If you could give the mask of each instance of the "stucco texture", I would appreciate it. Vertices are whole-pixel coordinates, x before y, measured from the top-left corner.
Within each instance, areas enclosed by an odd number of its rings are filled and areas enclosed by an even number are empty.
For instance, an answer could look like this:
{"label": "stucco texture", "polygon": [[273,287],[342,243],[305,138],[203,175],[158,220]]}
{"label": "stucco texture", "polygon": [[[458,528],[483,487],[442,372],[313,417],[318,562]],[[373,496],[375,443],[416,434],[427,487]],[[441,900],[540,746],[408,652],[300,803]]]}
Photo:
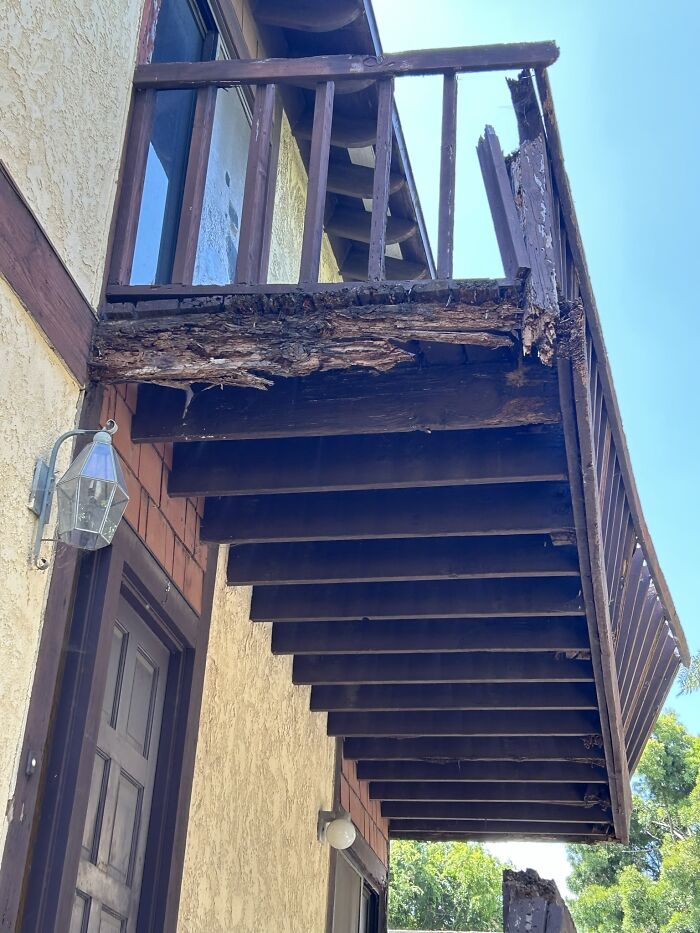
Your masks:
{"label": "stucco texture", "polygon": [[142,0],[3,0],[0,31],[0,156],[86,297],[95,305],[101,288],[110,221],[130,97]]}
{"label": "stucco texture", "polygon": [[192,933],[322,933],[325,927],[330,849],[316,839],[317,811],[332,806],[334,742],[326,736],[326,716],[309,712],[309,688],[292,686],[290,658],[270,655],[270,624],[249,622],[250,588],[225,586],[226,548],[221,548],[209,646],[180,908],[179,931]]}
{"label": "stucco texture", "polygon": [[[0,855],[6,838],[8,813],[12,811],[11,796],[13,792],[37,652],[44,604],[51,571],[36,570],[29,559],[36,528],[36,518],[26,506],[37,455],[47,456],[57,435],[72,428],[75,422],[80,390],[48,345],[5,280],[0,279],[0,515],[0,737],[0,789],[3,817],[0,829]],[[66,469],[71,445],[66,444],[59,462],[59,473]],[[51,545],[45,545],[44,556],[51,557]]]}
{"label": "stucco texture", "polygon": [[[278,171],[276,187],[268,277],[271,283],[297,283],[299,276],[304,213],[306,202],[307,174],[287,117],[283,115],[280,136]],[[323,282],[340,281],[337,264],[328,239],[324,233],[322,245],[319,279]]]}

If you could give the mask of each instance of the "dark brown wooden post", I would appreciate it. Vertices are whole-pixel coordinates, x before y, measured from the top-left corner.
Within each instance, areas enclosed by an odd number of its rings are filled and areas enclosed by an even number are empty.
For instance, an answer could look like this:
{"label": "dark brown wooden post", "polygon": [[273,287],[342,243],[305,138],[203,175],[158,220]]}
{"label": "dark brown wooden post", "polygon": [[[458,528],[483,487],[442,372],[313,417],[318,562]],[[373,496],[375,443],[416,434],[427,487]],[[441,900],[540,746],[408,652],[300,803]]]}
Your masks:
{"label": "dark brown wooden post", "polygon": [[137,229],[145,176],[145,172],[154,114],[156,95],[154,90],[138,91],[134,93],[122,178],[123,182],[114,233],[114,242],[111,259],[109,279],[109,284],[129,284],[131,275]]}
{"label": "dark brown wooden post", "polygon": [[453,269],[454,217],[455,197],[456,139],[457,97],[457,75],[452,73],[444,75],[443,90],[441,158],[439,204],[439,223],[437,273],[439,279],[452,279]]}
{"label": "dark brown wooden post", "polygon": [[543,879],[533,870],[517,872],[506,869],[503,876],[504,933],[522,933],[526,930],[532,933],[577,933],[570,914],[554,882]]}
{"label": "dark brown wooden post", "polygon": [[385,279],[385,262],[386,228],[389,193],[389,182],[393,136],[393,79],[386,79],[378,82],[378,100],[377,133],[375,156],[375,167],[369,253],[368,277],[371,282]]}
{"label": "dark brown wooden post", "polygon": [[271,151],[274,118],[276,89],[274,84],[262,84],[256,90],[246,175],[236,275],[236,283],[252,285],[260,283],[264,240],[266,206],[268,199],[268,185],[274,183],[274,179],[270,179]]}
{"label": "dark brown wooden post", "polygon": [[521,227],[503,155],[498,138],[492,127],[486,126],[483,137],[479,140],[477,151],[487,196],[493,220],[494,227],[506,277],[511,280],[521,275],[530,268]]}
{"label": "dark brown wooden post", "polygon": [[308,177],[307,192],[299,283],[310,284],[318,282],[327,182],[335,85],[333,80],[317,85],[316,93]]}
{"label": "dark brown wooden post", "polygon": [[208,86],[197,91],[192,133],[188,158],[176,247],[171,278],[173,283],[188,285],[192,284],[199,237],[199,232],[206,182],[210,148],[218,87]]}

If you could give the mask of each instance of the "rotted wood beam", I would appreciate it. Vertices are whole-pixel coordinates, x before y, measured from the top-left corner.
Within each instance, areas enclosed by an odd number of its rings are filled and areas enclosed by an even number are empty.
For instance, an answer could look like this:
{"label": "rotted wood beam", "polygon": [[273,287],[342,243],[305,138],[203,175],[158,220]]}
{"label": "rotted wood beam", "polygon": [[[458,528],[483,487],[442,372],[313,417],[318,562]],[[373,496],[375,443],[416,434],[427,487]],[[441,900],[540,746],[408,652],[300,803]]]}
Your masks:
{"label": "rotted wood beam", "polygon": [[271,378],[305,376],[321,371],[361,368],[382,373],[416,357],[414,342],[426,341],[494,349],[515,347],[522,314],[513,289],[488,286],[483,290],[456,290],[456,299],[365,305],[357,304],[354,292],[320,293],[319,299],[297,292],[268,298],[260,293],[203,298],[160,300],[153,310],[159,316],[147,318],[147,302],[133,308],[133,318],[107,320],[97,324],[91,366],[91,377],[104,383],[126,382],[179,384],[204,383],[260,388],[271,386]]}

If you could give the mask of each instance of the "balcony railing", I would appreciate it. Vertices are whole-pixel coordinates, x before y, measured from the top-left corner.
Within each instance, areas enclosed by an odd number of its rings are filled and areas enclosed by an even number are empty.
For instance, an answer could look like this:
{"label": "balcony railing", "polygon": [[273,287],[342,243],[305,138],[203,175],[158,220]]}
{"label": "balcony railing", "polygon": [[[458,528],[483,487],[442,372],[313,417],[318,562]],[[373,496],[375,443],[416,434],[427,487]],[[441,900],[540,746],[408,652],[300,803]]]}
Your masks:
{"label": "balcony railing", "polygon": [[[452,279],[455,205],[455,162],[457,131],[457,76],[462,73],[547,67],[559,54],[551,42],[410,52],[376,57],[340,55],[305,58],[152,64],[137,67],[121,200],[119,207],[110,278],[111,285],[145,284],[132,279],[134,252],[139,229],[141,205],[156,112],[164,96],[176,92],[193,96],[190,138],[176,218],[170,220],[174,230],[173,260],[158,284],[193,284],[218,90],[238,87],[252,97],[252,120],[239,225],[235,274],[229,277],[240,285],[258,285],[267,282],[267,245],[277,182],[273,140],[277,99],[288,87],[314,88],[313,119],[295,124],[295,134],[311,140],[307,153],[308,182],[298,283],[309,286],[318,281],[328,194],[349,194],[372,202],[372,211],[338,211],[326,226],[327,233],[366,244],[367,253],[355,253],[344,271],[346,277],[376,282],[387,279],[410,279],[430,275],[430,269],[386,255],[387,247],[416,233],[416,223],[390,213],[390,196],[403,181],[392,169],[392,147],[395,130],[394,82],[404,76],[443,75],[437,270],[438,279]],[[478,151],[507,277],[516,276],[527,264],[505,164],[495,135],[487,133]],[[376,122],[337,114],[336,97],[370,85],[376,83]],[[332,146],[348,148],[374,146],[374,166],[339,163],[329,158]]]}

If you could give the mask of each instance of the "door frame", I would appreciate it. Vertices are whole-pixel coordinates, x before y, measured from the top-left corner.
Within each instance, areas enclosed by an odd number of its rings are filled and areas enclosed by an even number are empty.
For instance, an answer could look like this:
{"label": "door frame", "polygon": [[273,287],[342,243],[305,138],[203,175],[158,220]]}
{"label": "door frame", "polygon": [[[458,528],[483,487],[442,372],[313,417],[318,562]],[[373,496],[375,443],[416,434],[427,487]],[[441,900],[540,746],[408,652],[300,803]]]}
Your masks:
{"label": "door frame", "polygon": [[41,803],[20,928],[27,933],[56,933],[68,929],[73,900],[110,648],[112,627],[122,595],[171,651],[138,917],[138,931],[172,930],[176,929],[203,686],[217,550],[209,550],[202,615],[197,615],[128,524],[121,523],[111,547],[81,556],[75,598],[64,648],[60,690],[54,710],[52,735],[46,762]]}

